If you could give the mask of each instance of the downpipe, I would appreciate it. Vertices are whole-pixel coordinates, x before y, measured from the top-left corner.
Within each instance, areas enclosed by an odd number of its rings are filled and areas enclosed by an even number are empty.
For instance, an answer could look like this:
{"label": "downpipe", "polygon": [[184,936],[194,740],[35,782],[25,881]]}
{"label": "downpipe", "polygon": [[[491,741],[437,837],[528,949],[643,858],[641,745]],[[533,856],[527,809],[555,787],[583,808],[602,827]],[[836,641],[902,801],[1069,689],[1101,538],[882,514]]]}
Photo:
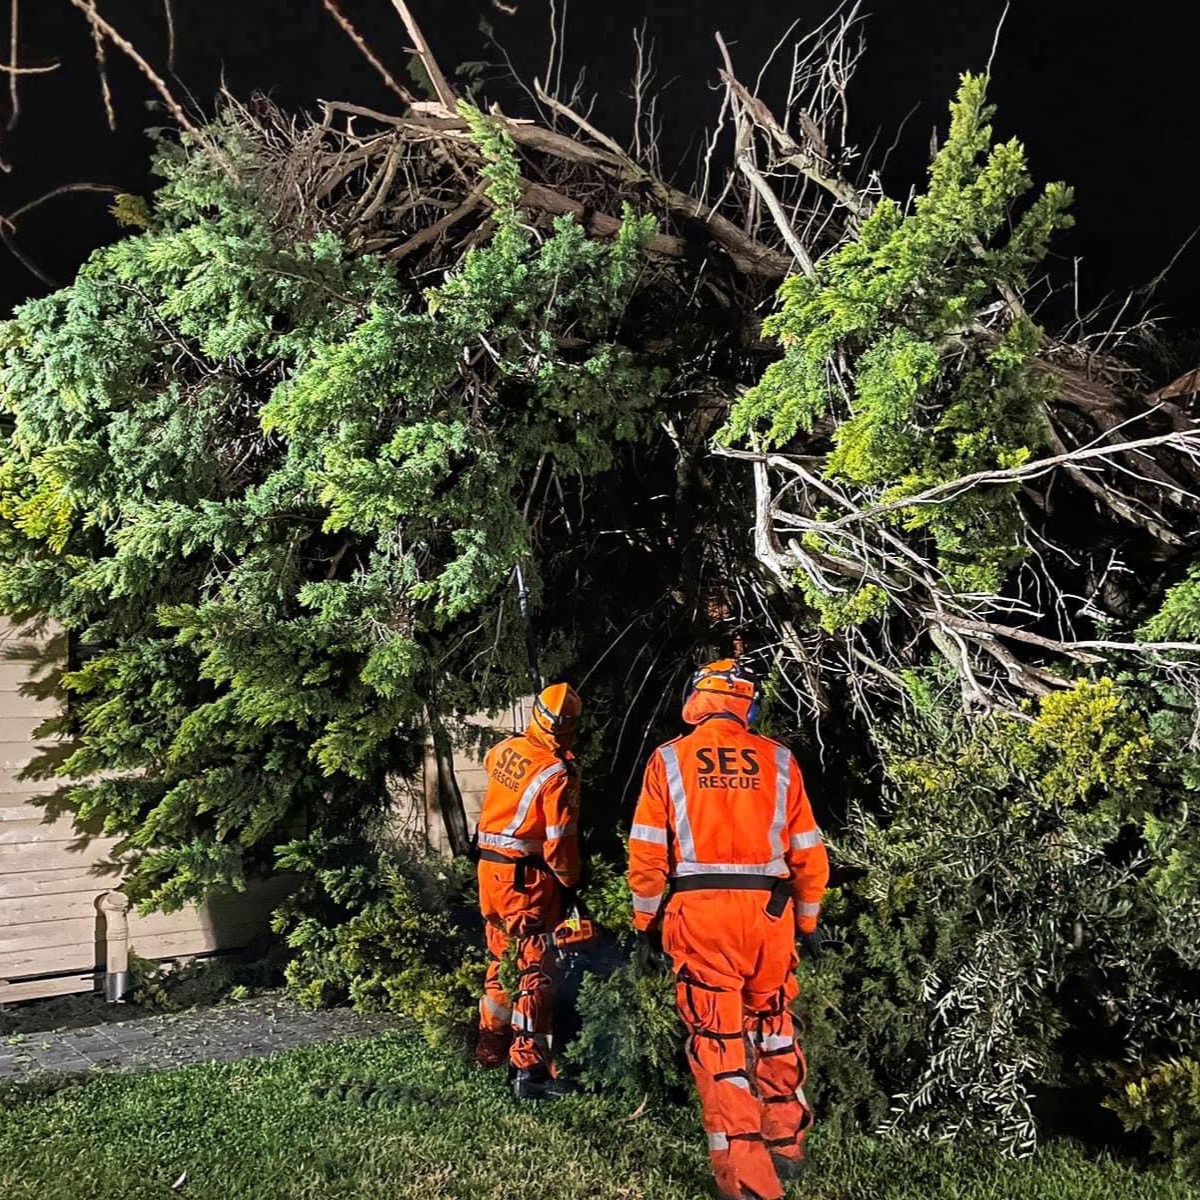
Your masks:
{"label": "downpipe", "polygon": [[129,932],[128,923],[129,897],[118,891],[111,891],[99,895],[96,905],[104,920],[106,952],[103,985],[104,998],[109,1003],[121,1003],[131,990],[132,982],[129,967]]}

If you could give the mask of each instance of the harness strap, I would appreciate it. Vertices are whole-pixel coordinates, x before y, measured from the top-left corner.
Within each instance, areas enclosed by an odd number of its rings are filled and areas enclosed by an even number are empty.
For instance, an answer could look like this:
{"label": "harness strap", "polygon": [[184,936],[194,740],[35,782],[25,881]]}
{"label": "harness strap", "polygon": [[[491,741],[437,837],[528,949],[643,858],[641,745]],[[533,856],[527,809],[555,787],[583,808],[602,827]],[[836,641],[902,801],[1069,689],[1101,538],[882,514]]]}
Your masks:
{"label": "harness strap", "polygon": [[772,891],[781,880],[777,876],[706,873],[676,877],[671,882],[671,892],[686,892],[704,890],[759,890]]}
{"label": "harness strap", "polygon": [[791,881],[777,876],[712,873],[703,873],[677,877],[671,880],[671,892],[677,893],[706,890],[760,890],[772,893],[765,910],[773,919],[782,916],[791,898]]}
{"label": "harness strap", "polygon": [[527,855],[517,858],[483,847],[479,852],[479,860],[502,865],[510,865],[514,867],[514,889],[521,894],[527,891],[526,873],[531,869],[550,873],[550,868],[543,858],[537,855]]}

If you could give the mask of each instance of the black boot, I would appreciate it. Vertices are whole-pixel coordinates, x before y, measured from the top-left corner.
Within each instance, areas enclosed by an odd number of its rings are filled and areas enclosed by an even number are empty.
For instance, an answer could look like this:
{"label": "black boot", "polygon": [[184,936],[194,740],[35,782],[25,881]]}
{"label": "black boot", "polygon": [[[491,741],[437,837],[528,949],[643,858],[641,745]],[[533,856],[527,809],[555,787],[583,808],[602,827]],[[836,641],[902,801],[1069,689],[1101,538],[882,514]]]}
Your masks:
{"label": "black boot", "polygon": [[513,1084],[514,1096],[519,1100],[557,1100],[568,1094],[571,1089],[564,1081],[554,1077],[546,1067],[540,1066],[528,1069],[518,1069]]}

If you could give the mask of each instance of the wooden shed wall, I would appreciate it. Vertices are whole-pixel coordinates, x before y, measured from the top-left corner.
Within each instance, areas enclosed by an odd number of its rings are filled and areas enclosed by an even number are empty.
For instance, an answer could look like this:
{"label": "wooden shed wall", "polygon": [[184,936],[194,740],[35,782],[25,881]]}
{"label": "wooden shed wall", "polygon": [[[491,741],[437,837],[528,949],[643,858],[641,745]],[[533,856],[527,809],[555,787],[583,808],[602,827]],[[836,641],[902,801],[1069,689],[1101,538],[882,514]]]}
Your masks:
{"label": "wooden shed wall", "polygon": [[[0,617],[0,1003],[93,989],[105,964],[105,926],[96,902],[103,893],[120,887],[121,867],[111,858],[115,839],[80,832],[69,815],[54,816],[38,801],[56,785],[20,778],[27,765],[55,744],[34,739],[37,727],[60,710],[57,697],[38,698],[36,682],[65,657],[65,639],[52,630],[33,636]],[[130,947],[142,957],[162,960],[242,947],[266,926],[267,915],[287,883],[276,879],[248,893],[223,896],[173,914],[129,915]],[[450,853],[450,843],[439,811],[437,766],[429,744],[422,778],[398,783],[393,794],[396,833],[409,843],[423,840],[435,853]],[[487,778],[478,755],[461,748],[454,755],[454,767],[471,828],[477,822]],[[532,710],[532,698],[495,716],[477,715],[464,724],[505,735],[525,728]]]}
{"label": "wooden shed wall", "polygon": [[[121,867],[110,858],[116,840],[79,832],[69,815],[53,816],[35,800],[53,790],[55,785],[21,778],[24,768],[55,743],[35,741],[34,732],[41,723],[58,712],[57,697],[38,698],[36,682],[65,657],[65,639],[53,630],[31,635],[0,618],[0,1003],[92,989],[105,962],[105,921],[95,904],[100,895],[120,886]],[[184,957],[243,946],[265,927],[267,916],[281,886],[274,884],[249,893],[224,896],[173,914],[129,915],[130,947],[141,956],[153,959]]]}
{"label": "wooden shed wall", "polygon": [[[473,829],[477,823],[487,780],[481,758],[471,751],[460,748],[454,753],[454,772],[462,795],[469,828]],[[425,837],[431,848],[438,853],[449,854],[451,849],[448,836],[440,814],[438,799],[438,777],[432,747],[430,743],[426,748],[424,777],[425,805]],[[524,730],[531,718],[533,701],[531,697],[494,716],[479,714],[469,719],[463,724],[493,731],[501,737]]]}

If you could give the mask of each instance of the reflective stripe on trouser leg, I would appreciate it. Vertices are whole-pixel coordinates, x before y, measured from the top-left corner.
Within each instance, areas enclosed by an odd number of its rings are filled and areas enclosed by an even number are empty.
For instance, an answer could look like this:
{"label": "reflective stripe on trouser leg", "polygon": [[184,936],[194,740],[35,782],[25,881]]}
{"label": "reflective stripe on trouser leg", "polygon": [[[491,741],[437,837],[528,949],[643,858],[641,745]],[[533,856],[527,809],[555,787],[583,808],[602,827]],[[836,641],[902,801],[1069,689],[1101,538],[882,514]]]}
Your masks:
{"label": "reflective stripe on trouser leg", "polygon": [[779,991],[768,1007],[763,1006],[747,1014],[745,1024],[747,1039],[753,1050],[753,1075],[761,1102],[762,1134],[771,1153],[790,1158],[801,1155],[803,1138],[812,1123],[812,1112],[802,1091],[807,1069],[803,1055],[795,1040],[793,1021],[789,1006],[793,984]]}
{"label": "reflective stripe on trouser leg", "polygon": [[717,1188],[734,1197],[748,1192],[771,1199],[783,1195],[777,1176],[762,1139],[760,1106],[752,1090],[747,1070],[741,990],[719,990],[696,983],[683,972],[677,980],[676,996],[679,1012],[689,1032],[687,1056],[699,1094]]}
{"label": "reflective stripe on trouser leg", "polygon": [[475,1060],[482,1066],[493,1067],[503,1065],[509,1058],[512,1035],[511,1027],[512,1011],[509,999],[500,981],[500,961],[493,956],[489,964],[479,1008],[479,1034],[476,1046]]}
{"label": "reflective stripe on trouser leg", "polygon": [[518,938],[517,965],[519,976],[519,991],[513,999],[512,1023],[513,1039],[510,1060],[513,1066],[524,1069],[551,1065],[550,1047],[554,994],[557,982],[555,954],[549,936],[543,933]]}

